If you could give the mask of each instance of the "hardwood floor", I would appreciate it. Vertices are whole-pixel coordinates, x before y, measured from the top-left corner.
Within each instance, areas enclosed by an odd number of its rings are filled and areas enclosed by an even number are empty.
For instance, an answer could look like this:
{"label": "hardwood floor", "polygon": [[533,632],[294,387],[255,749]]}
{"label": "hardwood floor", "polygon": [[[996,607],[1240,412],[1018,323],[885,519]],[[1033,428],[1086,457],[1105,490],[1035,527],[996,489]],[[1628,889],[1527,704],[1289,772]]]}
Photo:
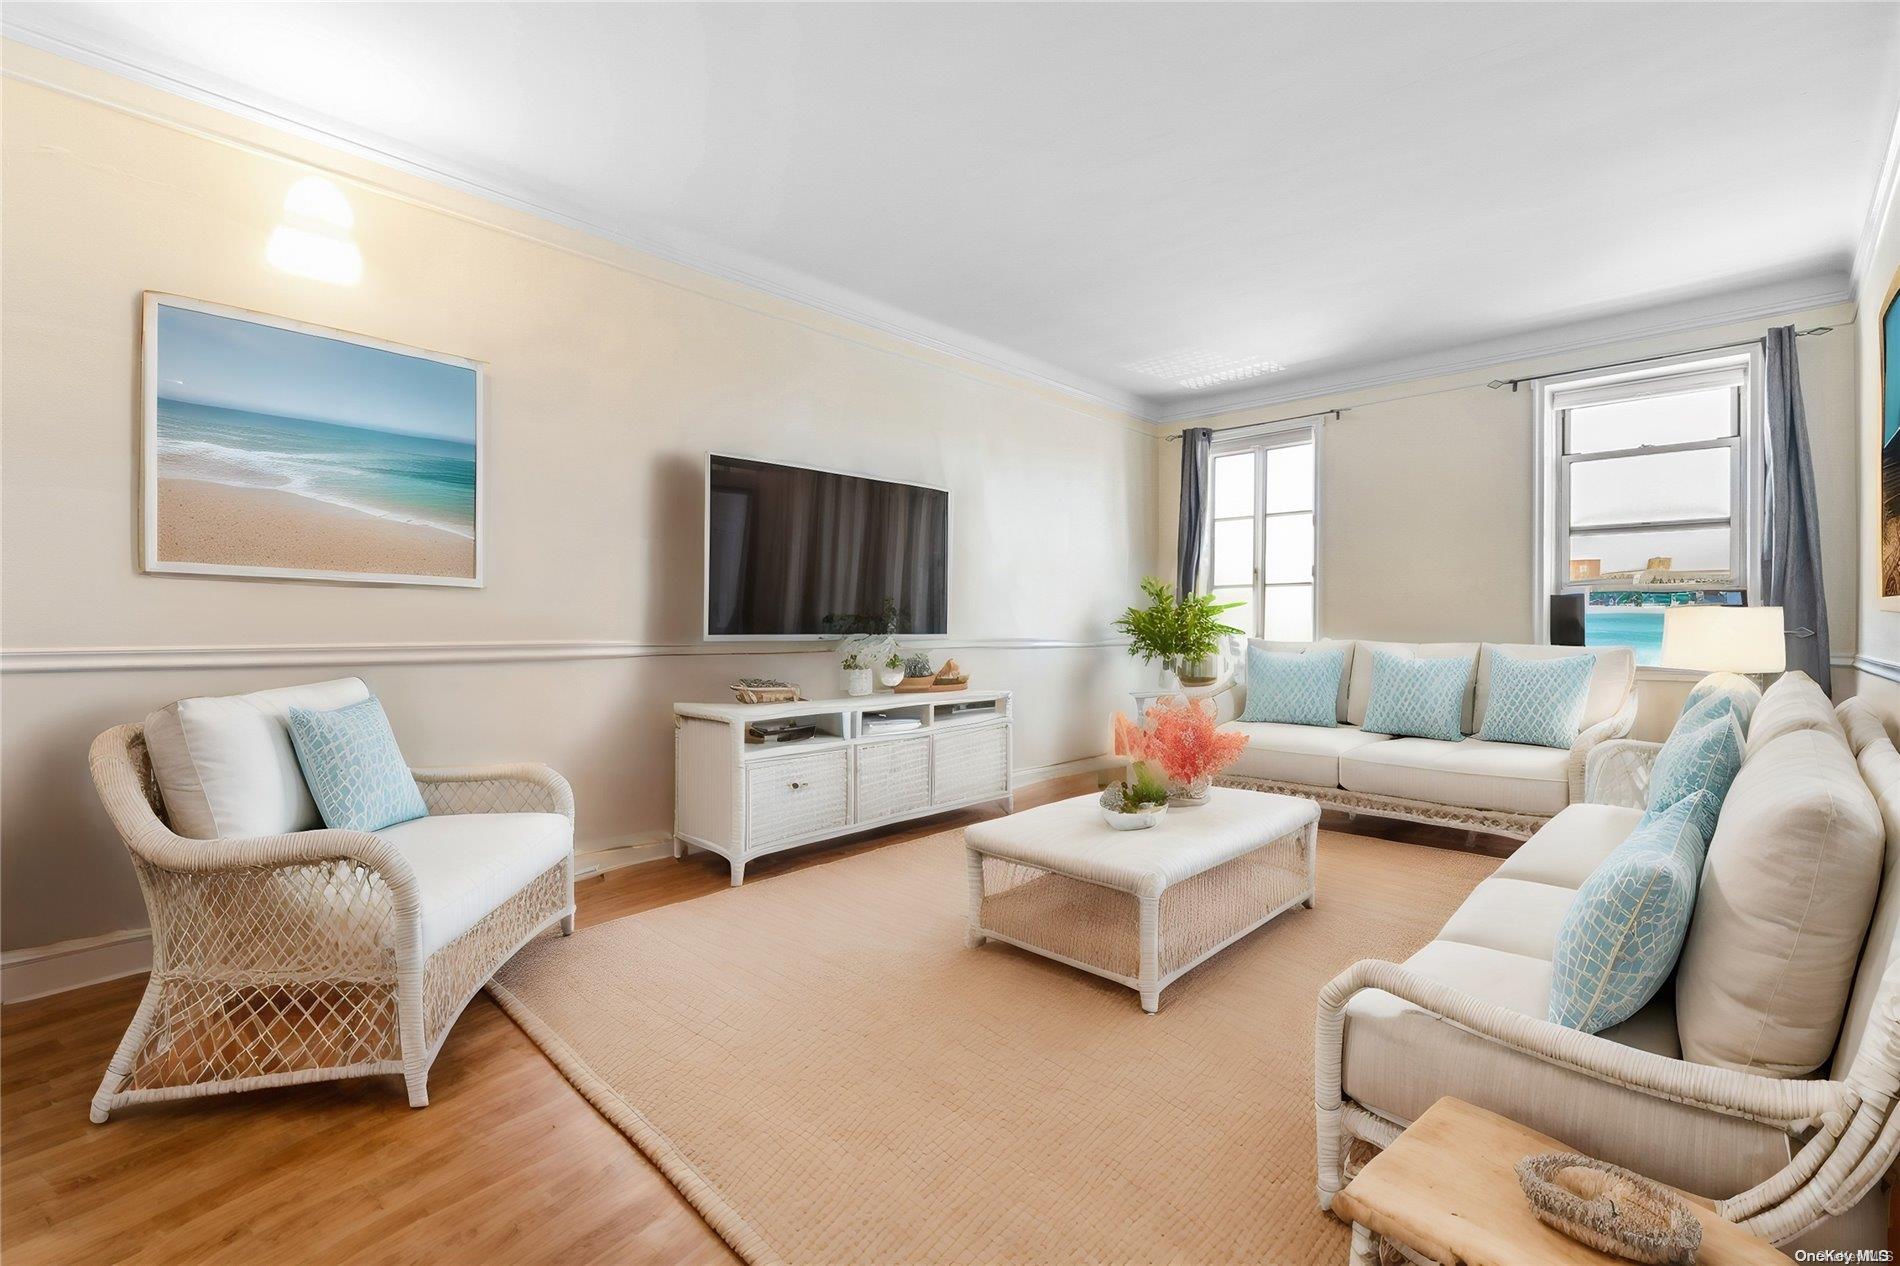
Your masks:
{"label": "hardwood floor", "polygon": [[[142,976],[6,1007],[0,1014],[0,1253],[7,1263],[244,1262],[693,1263],[737,1260],[658,1171],[584,1101],[485,995],[478,995],[459,1020],[431,1074],[429,1108],[408,1109],[399,1077],[364,1079],[121,1109],[103,1127],[88,1124],[88,1102],[138,1000]],[[708,853],[621,869],[576,887],[582,926],[726,888],[726,864]],[[965,811],[863,839],[771,857],[748,865],[747,883],[995,816],[995,811]],[[1508,854],[1512,843],[1438,828],[1328,818],[1328,827],[1437,846]],[[1089,774],[1019,790],[1019,809],[1084,791],[1095,784]]]}

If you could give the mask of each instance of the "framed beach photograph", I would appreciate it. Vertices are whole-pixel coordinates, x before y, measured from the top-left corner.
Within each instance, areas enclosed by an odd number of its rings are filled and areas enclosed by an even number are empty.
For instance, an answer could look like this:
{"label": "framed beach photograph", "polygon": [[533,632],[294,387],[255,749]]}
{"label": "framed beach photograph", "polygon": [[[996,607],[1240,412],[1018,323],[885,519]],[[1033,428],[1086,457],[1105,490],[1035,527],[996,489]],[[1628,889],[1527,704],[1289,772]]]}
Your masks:
{"label": "framed beach photograph", "polygon": [[1882,415],[1879,520],[1880,608],[1900,611],[1900,269],[1896,271],[1882,304],[1879,317],[1880,395]]}
{"label": "framed beach photograph", "polygon": [[366,583],[480,587],[482,580],[483,483],[483,374],[479,362],[172,295],[147,293],[144,300],[142,558],[145,571]]}

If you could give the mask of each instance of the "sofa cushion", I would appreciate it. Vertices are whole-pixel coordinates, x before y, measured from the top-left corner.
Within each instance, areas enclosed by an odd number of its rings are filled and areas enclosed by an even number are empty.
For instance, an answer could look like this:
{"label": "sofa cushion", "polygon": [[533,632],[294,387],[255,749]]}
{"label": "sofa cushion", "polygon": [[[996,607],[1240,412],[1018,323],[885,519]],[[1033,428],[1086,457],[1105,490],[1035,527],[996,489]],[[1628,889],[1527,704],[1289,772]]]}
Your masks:
{"label": "sofa cushion", "polygon": [[[1365,714],[1371,695],[1374,652],[1382,650],[1407,658],[1434,659],[1454,658],[1468,660],[1475,668],[1479,647],[1478,643],[1415,644],[1361,641],[1355,644],[1351,665],[1346,720],[1355,725],[1363,725]],[[1472,698],[1468,693],[1460,726],[1462,733],[1475,732]]]}
{"label": "sofa cushion", "polygon": [[1321,727],[1281,723],[1252,723],[1239,721],[1224,723],[1219,730],[1247,734],[1248,746],[1228,773],[1240,776],[1329,788],[1339,787],[1339,763],[1341,755],[1374,744],[1392,741],[1389,736],[1370,734],[1351,726]]}
{"label": "sofa cushion", "polygon": [[1880,717],[1864,699],[1849,698],[1838,709],[1863,780],[1874,797],[1886,834],[1880,889],[1829,1075],[1837,1079],[1845,1078],[1881,1003],[1881,988],[1892,962],[1900,951],[1900,759]]}
{"label": "sofa cushion", "polygon": [[[1608,719],[1619,711],[1635,688],[1634,651],[1623,647],[1590,647],[1595,662],[1579,727],[1587,727]],[[1496,652],[1502,652],[1520,659],[1559,659],[1577,656],[1581,650],[1575,647],[1534,644],[1487,644],[1480,647],[1474,691],[1474,724],[1469,728],[1473,732],[1481,730],[1487,716]]]}
{"label": "sofa cushion", "polygon": [[[1348,720],[1348,691],[1351,683],[1352,667],[1358,652],[1358,644],[1352,640],[1322,639],[1312,642],[1284,642],[1265,639],[1248,639],[1245,646],[1271,652],[1302,653],[1311,650],[1339,648],[1345,650],[1345,666],[1339,683],[1336,707],[1336,723],[1345,724]],[[1239,677],[1244,686],[1246,678],[1244,663]]]}
{"label": "sofa cushion", "polygon": [[1568,751],[1468,738],[1455,743],[1415,738],[1398,738],[1345,753],[1340,759],[1340,785],[1350,790],[1427,802],[1514,813],[1552,815],[1563,809],[1569,802]]}
{"label": "sofa cushion", "polygon": [[1672,732],[1657,755],[1651,771],[1646,806],[1651,811],[1662,811],[1705,790],[1709,795],[1696,801],[1696,830],[1705,840],[1713,837],[1717,815],[1742,763],[1744,746],[1741,728],[1731,711],[1725,712],[1695,729],[1678,728]]}
{"label": "sofa cushion", "polygon": [[1785,673],[1767,689],[1747,726],[1749,757],[1784,734],[1801,730],[1814,730],[1829,734],[1846,746],[1846,734],[1827,696],[1815,682],[1804,673],[1794,670]]}
{"label": "sofa cushion", "polygon": [[1620,806],[1579,802],[1565,808],[1506,859],[1494,873],[1494,878],[1509,878],[1574,889],[1580,887],[1603,861],[1619,846],[1642,819],[1642,810]]}
{"label": "sofa cushion", "polygon": [[[1585,1151],[1704,1195],[1723,1195],[1748,1188],[1781,1169],[1790,1157],[1786,1136],[1770,1126],[1661,1099],[1563,1068],[1485,1039],[1381,990],[1357,993],[1346,1005],[1341,1087],[1352,1101],[1400,1125],[1411,1122],[1441,1096],[1452,1095],[1525,1123]],[[1406,967],[1467,994],[1541,1020],[1548,1007],[1551,964],[1542,957],[1441,940],[1430,943],[1406,961]],[[1600,1034],[1605,1039],[1675,1058],[1671,997],[1666,991],[1635,1017]]]}
{"label": "sofa cushion", "polygon": [[1653,999],[1673,973],[1688,928],[1704,854],[1703,839],[1698,828],[1699,799],[1713,796],[1707,789],[1682,799],[1666,810],[1648,815],[1579,888],[1559,928],[1555,944],[1549,1020],[1593,1034],[1632,1017]]}
{"label": "sofa cushion", "polygon": [[1480,659],[1490,670],[1489,698],[1479,712],[1478,736],[1488,741],[1512,742],[1570,750],[1577,740],[1596,667],[1596,655],[1589,653],[1537,658],[1521,656],[1502,648],[1486,648]]}
{"label": "sofa cushion", "polygon": [[1247,687],[1245,707],[1240,720],[1252,723],[1276,722],[1301,725],[1331,727],[1338,725],[1337,704],[1349,650],[1346,646],[1315,647],[1303,652],[1277,652],[1250,645],[1247,650]]}
{"label": "sofa cushion", "polygon": [[542,813],[481,813],[424,816],[374,833],[400,851],[415,873],[421,903],[421,953],[426,957],[456,939],[536,877],[560,862],[572,850],[572,823],[565,815]]}
{"label": "sofa cushion", "polygon": [[[1826,1062],[1840,1031],[1855,968],[1870,922],[1882,869],[1885,838],[1880,813],[1844,743],[1823,729],[1787,731],[1750,756],[1731,787],[1708,851],[1700,892],[1677,974],[1678,1016],[1685,1057],[1696,1062],[1780,1076],[1803,1076]],[[1769,699],[1755,717],[1759,727]]]}
{"label": "sofa cushion", "polygon": [[307,784],[324,824],[330,828],[371,832],[427,815],[427,808],[379,700],[373,697],[338,709],[320,710],[292,707],[289,718],[293,746]]}
{"label": "sofa cushion", "polygon": [[334,709],[369,698],[369,690],[355,677],[231,696],[187,698],[149,715],[143,725],[147,749],[173,832],[192,838],[239,838],[277,835],[320,827],[322,822],[296,759],[288,727],[289,708]]}
{"label": "sofa cushion", "polygon": [[1476,887],[1437,934],[1435,939],[1552,961],[1560,928],[1577,897],[1576,889],[1493,874]]}
{"label": "sofa cushion", "polygon": [[1461,738],[1465,703],[1470,691],[1472,664],[1458,659],[1416,659],[1383,649],[1373,651],[1371,695],[1361,724],[1367,731],[1453,742]]}
{"label": "sofa cushion", "polygon": [[1753,715],[1763,696],[1762,690],[1751,678],[1730,671],[1707,674],[1697,682],[1686,698],[1680,715],[1685,716],[1699,706],[1705,705],[1709,699],[1717,697],[1728,699],[1744,734],[1748,733]]}

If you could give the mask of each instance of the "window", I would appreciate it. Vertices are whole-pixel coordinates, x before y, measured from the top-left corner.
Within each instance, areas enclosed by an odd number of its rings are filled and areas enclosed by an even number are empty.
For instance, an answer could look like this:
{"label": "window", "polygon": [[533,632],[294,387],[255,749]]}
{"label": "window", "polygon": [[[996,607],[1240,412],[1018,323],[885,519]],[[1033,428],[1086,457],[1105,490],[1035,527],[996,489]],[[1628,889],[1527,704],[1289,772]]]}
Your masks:
{"label": "window", "polygon": [[1213,451],[1210,541],[1208,573],[1211,592],[1222,601],[1243,603],[1225,614],[1225,621],[1253,637],[1289,641],[1311,641],[1315,634],[1316,548],[1316,432],[1310,425],[1216,443]]}
{"label": "window", "polygon": [[[1543,547],[1540,551],[1541,594],[1586,594],[1585,644],[1632,646],[1641,664],[1656,664],[1661,648],[1663,608],[1685,602],[1745,603],[1753,570],[1759,479],[1754,479],[1757,355],[1745,350],[1726,357],[1698,358],[1544,381],[1538,392]],[[1547,604],[1539,597],[1538,628],[1547,635]]]}

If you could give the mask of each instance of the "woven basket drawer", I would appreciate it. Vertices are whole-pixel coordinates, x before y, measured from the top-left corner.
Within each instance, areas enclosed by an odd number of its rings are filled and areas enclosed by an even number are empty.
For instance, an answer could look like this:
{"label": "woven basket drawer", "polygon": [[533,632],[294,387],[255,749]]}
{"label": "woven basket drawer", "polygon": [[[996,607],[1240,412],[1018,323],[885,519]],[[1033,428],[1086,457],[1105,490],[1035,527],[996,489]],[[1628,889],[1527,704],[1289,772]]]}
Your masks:
{"label": "woven basket drawer", "polygon": [[856,749],[857,822],[872,822],[895,815],[927,808],[931,803],[930,739],[918,737],[864,745]]}
{"label": "woven basket drawer", "polygon": [[1002,796],[1008,788],[1008,728],[1000,724],[963,730],[955,729],[940,731],[933,736],[933,771],[934,803],[947,804],[984,796]]}
{"label": "woven basket drawer", "polygon": [[848,824],[848,754],[843,749],[751,763],[747,770],[748,821],[747,852],[755,852],[774,843],[843,827]]}

